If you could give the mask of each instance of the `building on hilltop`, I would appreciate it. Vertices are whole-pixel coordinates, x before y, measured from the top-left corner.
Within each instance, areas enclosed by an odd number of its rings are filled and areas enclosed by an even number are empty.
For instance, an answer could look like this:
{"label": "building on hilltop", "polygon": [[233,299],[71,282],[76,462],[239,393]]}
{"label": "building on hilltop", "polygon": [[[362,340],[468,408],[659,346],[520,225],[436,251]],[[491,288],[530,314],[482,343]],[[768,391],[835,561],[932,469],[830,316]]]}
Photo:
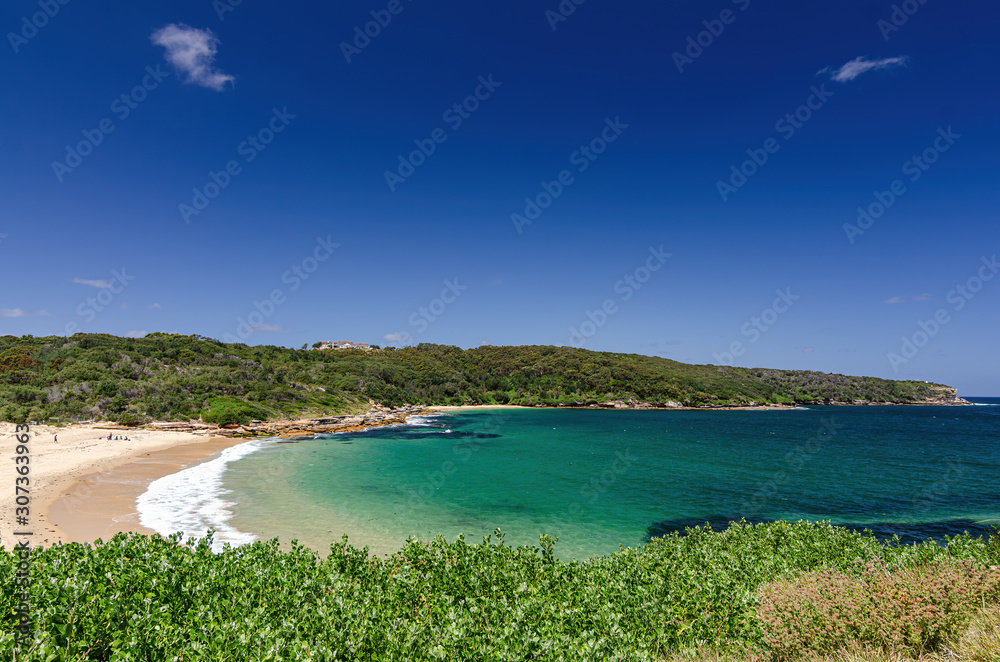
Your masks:
{"label": "building on hilltop", "polygon": [[313,349],[323,350],[336,349],[358,349],[366,351],[370,349],[369,343],[358,343],[346,340],[340,341],[322,341],[314,344]]}

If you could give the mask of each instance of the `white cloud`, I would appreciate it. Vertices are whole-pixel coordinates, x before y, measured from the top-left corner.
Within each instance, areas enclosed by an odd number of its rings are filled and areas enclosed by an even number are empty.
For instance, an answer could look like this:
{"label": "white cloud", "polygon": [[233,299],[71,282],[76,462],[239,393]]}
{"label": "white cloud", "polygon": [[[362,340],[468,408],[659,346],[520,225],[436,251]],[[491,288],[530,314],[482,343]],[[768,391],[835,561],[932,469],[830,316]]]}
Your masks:
{"label": "white cloud", "polygon": [[149,310],[160,309],[162,308],[161,304],[157,303],[155,303],[147,307]]}
{"label": "white cloud", "polygon": [[807,354],[810,354],[814,352],[814,348],[810,347],[807,347],[803,349],[803,352]]}
{"label": "white cloud", "polygon": [[142,338],[148,335],[148,331],[142,330],[132,330],[123,335],[124,337],[133,338]]}
{"label": "white cloud", "polygon": [[37,316],[45,316],[49,315],[48,310],[30,311],[25,311],[19,308],[0,308],[0,317],[15,318]]}
{"label": "white cloud", "polygon": [[860,56],[833,71],[830,67],[825,68],[817,73],[829,73],[830,77],[833,81],[843,83],[848,82],[869,71],[883,69],[896,66],[905,66],[907,61],[907,56],[901,56],[872,60],[867,59],[863,56]]}
{"label": "white cloud", "polygon": [[233,83],[235,78],[214,68],[214,62],[219,41],[209,28],[201,30],[182,24],[170,24],[154,32],[151,38],[152,43],[166,48],[165,58],[181,73],[186,75],[186,82],[195,84],[221,92],[227,83]]}
{"label": "white cloud", "polygon": [[264,324],[261,324],[250,327],[253,331],[260,332],[271,332],[286,333],[290,332],[290,330],[280,325]]}
{"label": "white cloud", "polygon": [[108,289],[111,287],[111,283],[106,280],[95,280],[83,279],[78,277],[73,279],[73,283],[81,284],[103,289]]}
{"label": "white cloud", "polygon": [[387,334],[382,337],[382,340],[388,343],[405,343],[409,342],[413,340],[413,335],[406,335],[401,332],[396,332],[394,333]]}
{"label": "white cloud", "polygon": [[903,299],[902,298],[897,296],[898,297],[893,297],[884,301],[884,303],[889,304],[895,304],[902,303]]}

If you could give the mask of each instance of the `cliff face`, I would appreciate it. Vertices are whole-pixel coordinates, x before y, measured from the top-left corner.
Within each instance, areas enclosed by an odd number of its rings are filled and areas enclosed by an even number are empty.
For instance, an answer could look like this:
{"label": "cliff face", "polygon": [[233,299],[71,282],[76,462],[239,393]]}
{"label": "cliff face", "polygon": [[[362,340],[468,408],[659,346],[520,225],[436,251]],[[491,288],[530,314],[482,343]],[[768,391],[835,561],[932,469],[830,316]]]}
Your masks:
{"label": "cliff face", "polygon": [[957,395],[957,389],[952,387],[940,386],[934,388],[938,393],[937,397],[931,397],[915,404],[951,405],[969,405],[973,404]]}

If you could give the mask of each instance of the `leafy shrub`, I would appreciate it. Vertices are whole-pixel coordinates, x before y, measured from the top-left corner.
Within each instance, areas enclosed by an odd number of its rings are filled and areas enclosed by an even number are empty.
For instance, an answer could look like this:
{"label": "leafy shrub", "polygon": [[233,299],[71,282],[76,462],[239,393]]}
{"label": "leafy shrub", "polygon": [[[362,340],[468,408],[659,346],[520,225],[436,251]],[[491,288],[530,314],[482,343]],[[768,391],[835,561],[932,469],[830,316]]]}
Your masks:
{"label": "leafy shrub", "polygon": [[[207,542],[123,534],[92,546],[73,543],[32,550],[33,581],[30,587],[34,643],[17,660],[233,660],[665,660],[678,651],[712,649],[728,655],[765,654],[763,622],[758,619],[758,589],[767,582],[832,568],[851,569],[858,563],[884,558],[886,567],[916,569],[913,577],[933,576],[931,560],[971,581],[986,563],[1000,562],[988,543],[965,534],[942,544],[894,545],[825,524],[778,522],[754,527],[741,522],[720,533],[703,526],[585,561],[562,561],[554,556],[554,540],[542,536],[539,546],[514,548],[488,538],[480,543],[411,540],[389,559],[376,558],[344,541],[333,544],[326,559],[293,543],[288,550],[273,540],[212,553]],[[0,659],[10,659],[19,593],[0,590]],[[19,559],[14,552],[0,550],[0,582],[10,587]],[[957,565],[947,559],[960,556],[976,559],[978,565]],[[967,646],[989,638],[986,629]]]}
{"label": "leafy shrub", "polygon": [[125,411],[118,416],[117,421],[118,424],[126,426],[138,426],[144,424],[149,419],[137,412],[129,411]]}
{"label": "leafy shrub", "polygon": [[226,398],[214,398],[209,401],[209,409],[203,416],[203,420],[209,423],[220,425],[234,424],[239,425],[248,425],[252,419],[268,419],[269,412],[262,407],[243,401]]}
{"label": "leafy shrub", "polygon": [[891,653],[919,654],[940,649],[945,643],[961,634],[982,604],[1000,601],[1000,567],[987,568],[967,561],[938,560],[891,573],[883,560],[868,561],[859,575],[832,569],[767,584],[760,588],[761,603],[756,612],[765,629],[764,643],[781,658],[789,658],[811,653],[830,653],[858,643]]}

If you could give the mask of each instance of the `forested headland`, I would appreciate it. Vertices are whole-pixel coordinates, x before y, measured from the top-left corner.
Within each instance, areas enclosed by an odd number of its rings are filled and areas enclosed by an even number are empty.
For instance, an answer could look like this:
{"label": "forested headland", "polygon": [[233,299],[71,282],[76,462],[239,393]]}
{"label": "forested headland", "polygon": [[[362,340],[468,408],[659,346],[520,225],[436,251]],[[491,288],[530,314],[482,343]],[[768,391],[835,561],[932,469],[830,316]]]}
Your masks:
{"label": "forested headland", "polygon": [[153,333],[141,339],[82,333],[67,337],[0,336],[0,419],[13,422],[29,420],[108,420],[130,425],[154,421],[203,420],[212,424],[338,415],[366,411],[373,402],[384,406],[506,404],[533,406],[591,406],[613,401],[654,406],[725,407],[770,404],[907,404],[948,400],[956,391],[945,385],[804,371],[686,364],[658,357],[549,346],[486,346],[470,349],[431,344],[400,348],[324,351],[225,343],[201,336]]}

